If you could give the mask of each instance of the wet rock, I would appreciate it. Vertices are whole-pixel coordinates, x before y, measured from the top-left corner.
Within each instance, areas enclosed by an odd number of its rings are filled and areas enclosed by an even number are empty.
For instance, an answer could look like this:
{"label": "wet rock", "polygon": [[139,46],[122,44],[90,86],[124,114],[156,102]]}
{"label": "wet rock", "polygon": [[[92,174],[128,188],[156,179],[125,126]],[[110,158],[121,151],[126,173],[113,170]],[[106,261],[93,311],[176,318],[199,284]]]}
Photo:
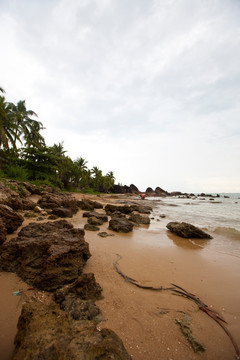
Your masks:
{"label": "wet rock", "polygon": [[136,205],[132,205],[131,207],[133,211],[136,211],[143,214],[150,214],[152,210],[152,207],[151,206],[147,206],[146,204],[146,206]]}
{"label": "wet rock", "polygon": [[69,223],[65,220],[59,220],[59,221],[43,223],[32,223],[21,229],[17,237],[2,245],[0,251],[0,269],[4,271],[16,272],[21,278],[29,284],[41,290],[49,291],[53,291],[61,287],[65,284],[73,282],[81,273],[86,262],[91,255],[89,251],[89,247],[84,238],[84,231],[80,229],[76,229]]}
{"label": "wet rock", "polygon": [[66,208],[60,207],[58,208],[54,208],[52,211],[53,214],[59,217],[64,218],[70,218],[74,215],[73,214],[72,210]]}
{"label": "wet rock", "polygon": [[101,232],[97,234],[99,235],[97,236],[103,237],[101,238],[105,238],[109,236],[114,236],[114,234],[110,234],[106,232]]}
{"label": "wet rock", "polygon": [[43,194],[40,200],[39,198],[38,205],[42,208],[47,209],[66,208],[70,210],[71,210],[72,214],[76,214],[79,209],[78,205],[77,204],[78,201],[71,195],[62,193],[43,193]]}
{"label": "wet rock", "polygon": [[85,230],[92,231],[98,231],[101,229],[97,226],[89,224],[85,224],[84,227]]}
{"label": "wet rock", "polygon": [[150,224],[150,218],[147,216],[142,216],[139,214],[131,214],[129,218],[129,220],[136,224],[143,224],[147,225]]}
{"label": "wet rock", "polygon": [[94,210],[95,208],[98,209],[103,208],[103,205],[100,203],[96,201],[86,200],[88,199],[84,199],[77,202],[77,203],[80,209],[90,211]]}
{"label": "wet rock", "polygon": [[100,285],[96,282],[95,277],[93,273],[83,273],[72,283],[61,288],[57,290],[54,294],[54,299],[56,302],[61,304],[65,299],[67,295],[71,294],[78,298],[80,298],[83,300],[100,300],[102,297],[102,289]]}
{"label": "wet rock", "polygon": [[96,218],[94,215],[93,217],[89,217],[88,220],[88,222],[89,224],[99,226],[103,224],[105,222],[100,218]]}
{"label": "wet rock", "polygon": [[99,213],[95,211],[91,211],[89,212],[85,212],[83,213],[83,217],[89,217],[87,218],[94,217],[103,221],[103,222],[107,222],[108,220],[108,219],[107,215]]}
{"label": "wet rock", "polygon": [[17,230],[20,225],[21,227],[21,225],[24,220],[24,218],[19,214],[15,211],[13,211],[10,207],[6,205],[0,204],[0,217],[2,220],[2,221],[4,224],[8,234],[12,233],[16,230]]}
{"label": "wet rock", "polygon": [[49,221],[50,220],[54,220],[58,219],[58,216],[54,214],[52,214],[48,216]]}
{"label": "wet rock", "polygon": [[60,308],[66,312],[75,320],[90,320],[96,323],[98,323],[102,321],[102,317],[101,312],[100,310],[92,300],[82,300],[81,298],[77,298],[72,294],[70,294],[65,297],[64,301],[60,304]]}
{"label": "wet rock", "polygon": [[205,239],[209,239],[213,238],[211,236],[200,229],[190,224],[183,222],[182,223],[176,222],[170,222],[167,224],[167,228],[172,232],[176,234],[181,237],[186,238],[194,238]]}
{"label": "wet rock", "polygon": [[133,212],[133,207],[128,205],[119,206],[111,204],[107,204],[105,207],[105,210],[108,215],[110,215],[115,212],[117,211],[124,214],[131,214],[129,213]]}
{"label": "wet rock", "polygon": [[128,219],[121,217],[122,218],[113,217],[109,222],[109,229],[114,231],[119,232],[127,233],[133,230],[133,225]]}
{"label": "wet rock", "polygon": [[114,332],[107,329],[97,330],[95,322],[80,320],[73,320],[72,317],[68,316],[65,311],[61,310],[57,304],[47,305],[40,303],[26,303],[23,307],[18,323],[18,331],[15,340],[15,350],[13,356],[13,360],[53,360],[57,359],[62,360],[94,360],[98,359],[107,360],[113,359],[120,360],[130,360],[131,358],[126,351],[122,342]]}
{"label": "wet rock", "polygon": [[96,281],[93,273],[89,273],[87,274],[82,274],[73,284],[64,286],[64,287],[56,291],[54,295],[54,300],[60,304],[61,309],[66,310],[73,319],[78,320],[92,320],[98,323],[101,318],[101,313],[98,307],[93,302],[102,298],[102,288]]}

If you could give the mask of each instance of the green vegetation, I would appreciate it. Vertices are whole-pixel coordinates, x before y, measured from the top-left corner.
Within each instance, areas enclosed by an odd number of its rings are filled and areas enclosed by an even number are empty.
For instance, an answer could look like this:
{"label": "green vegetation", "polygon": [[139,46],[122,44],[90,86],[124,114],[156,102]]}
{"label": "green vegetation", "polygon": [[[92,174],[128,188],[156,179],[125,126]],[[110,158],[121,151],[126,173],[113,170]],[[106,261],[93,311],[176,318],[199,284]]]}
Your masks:
{"label": "green vegetation", "polygon": [[44,128],[42,123],[36,119],[38,114],[31,110],[27,110],[25,100],[20,100],[16,105],[6,101],[5,92],[0,86],[0,177],[14,179],[22,181],[30,181],[36,183],[43,183],[61,188],[63,190],[76,190],[93,193],[94,192],[107,192],[114,184],[114,173],[111,171],[104,175],[100,169],[96,166],[91,169],[87,169],[87,161],[81,157],[74,160],[67,156],[63,146],[63,142],[51,146],[47,146],[41,132]]}

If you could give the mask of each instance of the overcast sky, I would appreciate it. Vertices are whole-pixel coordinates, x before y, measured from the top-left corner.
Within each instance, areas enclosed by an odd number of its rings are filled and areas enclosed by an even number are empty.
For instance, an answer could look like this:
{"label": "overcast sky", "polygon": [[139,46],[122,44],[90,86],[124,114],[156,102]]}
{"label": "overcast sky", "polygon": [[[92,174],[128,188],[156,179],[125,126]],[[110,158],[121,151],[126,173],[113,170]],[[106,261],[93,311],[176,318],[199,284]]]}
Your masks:
{"label": "overcast sky", "polygon": [[240,0],[0,0],[0,35],[1,45],[0,68],[0,86],[5,89],[7,101],[26,100],[27,108],[36,112],[46,129],[42,133],[49,146],[63,141],[68,154],[73,160],[80,156],[88,161],[88,167],[98,166],[103,172],[114,171],[116,182],[129,185],[133,183],[142,191],[148,186],[153,188],[159,186],[169,191],[240,192]]}

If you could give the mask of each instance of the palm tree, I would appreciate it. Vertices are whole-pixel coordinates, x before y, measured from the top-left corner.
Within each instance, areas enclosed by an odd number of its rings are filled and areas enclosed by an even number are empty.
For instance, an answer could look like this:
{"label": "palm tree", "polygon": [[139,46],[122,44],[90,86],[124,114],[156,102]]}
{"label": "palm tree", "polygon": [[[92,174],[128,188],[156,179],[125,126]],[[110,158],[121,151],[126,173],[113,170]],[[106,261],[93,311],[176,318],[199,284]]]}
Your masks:
{"label": "palm tree", "polygon": [[[20,137],[20,140],[22,136],[24,140],[28,143],[29,143],[29,138],[31,138],[31,133],[33,133],[33,138],[38,142],[42,142],[43,139],[39,132],[43,129],[43,127],[42,123],[38,121],[31,118],[33,116],[38,117],[36,113],[35,112],[31,110],[27,110],[25,100],[20,100],[16,105],[12,103],[9,103],[10,112],[9,116],[16,126],[15,143]],[[20,142],[21,143],[22,143],[21,139]],[[33,145],[35,144],[30,144]]]}
{"label": "palm tree", "polygon": [[75,162],[79,168],[83,171],[87,170],[87,165],[86,167],[87,162],[84,158],[80,157],[76,159]]}
{"label": "palm tree", "polygon": [[63,155],[68,151],[64,150],[63,142],[60,143],[56,144],[54,144],[52,148],[54,152],[55,153],[61,157],[65,156]]}
{"label": "palm tree", "polygon": [[[15,140],[16,128],[15,123],[11,121],[11,117],[9,116],[11,111],[9,104],[10,103],[7,103],[4,96],[0,96],[0,147],[2,147],[5,149],[9,149],[10,145],[15,148]],[[18,135],[17,135],[16,139],[19,139]],[[0,88],[2,92],[2,90],[4,89]]]}

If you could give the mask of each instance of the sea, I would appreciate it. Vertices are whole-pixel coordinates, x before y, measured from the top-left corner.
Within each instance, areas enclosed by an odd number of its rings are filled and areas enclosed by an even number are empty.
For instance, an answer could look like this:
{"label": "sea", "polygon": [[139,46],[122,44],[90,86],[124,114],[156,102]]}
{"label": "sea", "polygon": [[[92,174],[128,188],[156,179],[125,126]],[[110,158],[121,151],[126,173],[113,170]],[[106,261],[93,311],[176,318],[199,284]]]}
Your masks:
{"label": "sea", "polygon": [[146,198],[154,203],[153,219],[153,224],[152,229],[157,230],[166,229],[166,224],[171,221],[186,222],[199,227],[213,236],[213,241],[208,242],[208,247],[214,250],[234,255],[240,258],[240,193],[221,193],[217,198],[217,194],[211,194],[213,197],[197,196],[189,198],[181,197],[181,196],[161,198],[155,197]]}

